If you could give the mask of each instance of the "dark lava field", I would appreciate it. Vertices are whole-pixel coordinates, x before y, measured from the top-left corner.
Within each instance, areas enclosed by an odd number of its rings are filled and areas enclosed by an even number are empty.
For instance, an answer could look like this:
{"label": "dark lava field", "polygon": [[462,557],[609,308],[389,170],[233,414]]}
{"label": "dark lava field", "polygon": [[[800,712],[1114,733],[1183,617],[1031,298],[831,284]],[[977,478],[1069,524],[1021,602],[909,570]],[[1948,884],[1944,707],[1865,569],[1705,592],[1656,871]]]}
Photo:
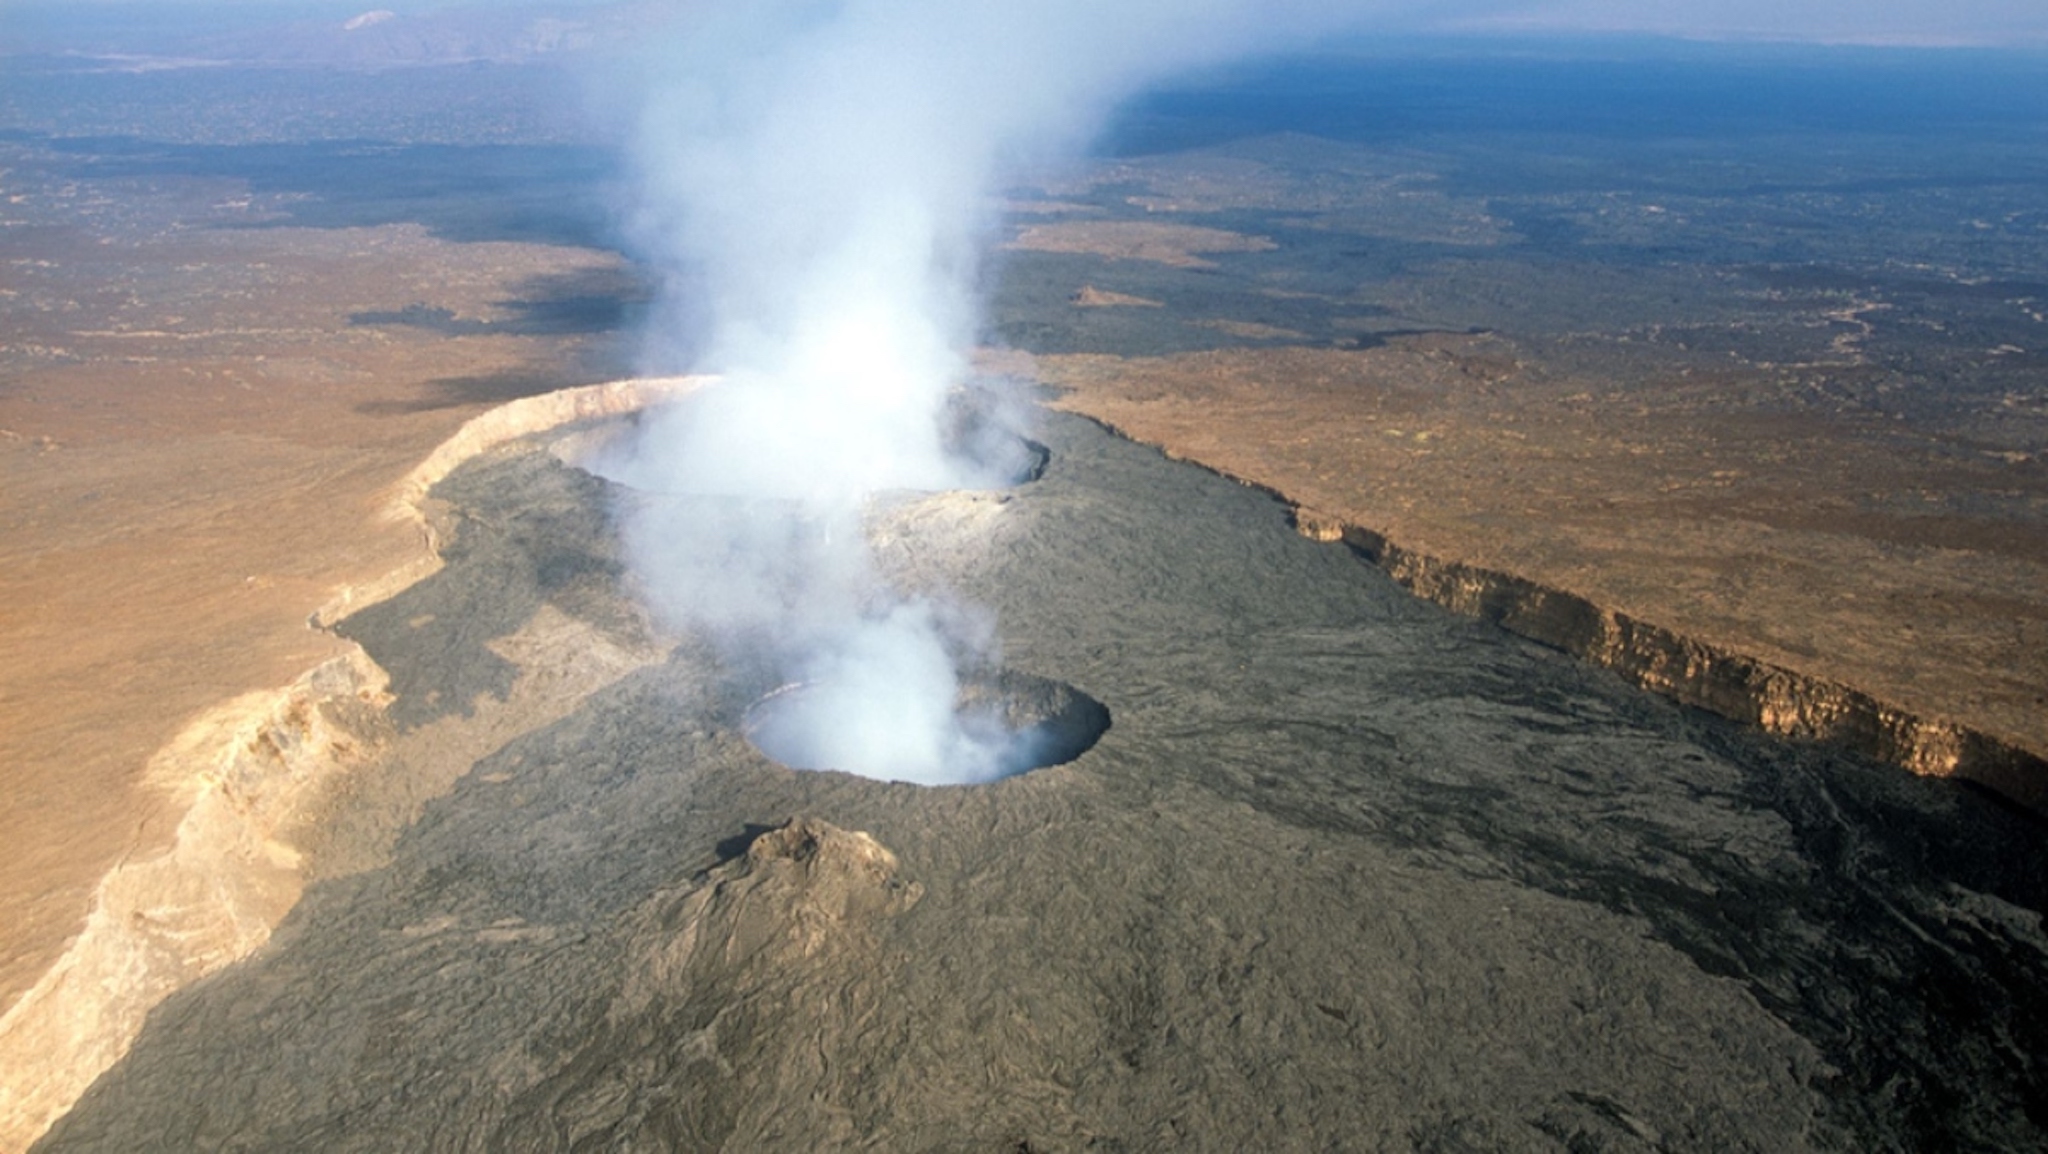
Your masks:
{"label": "dark lava field", "polygon": [[[773,678],[689,637],[548,725],[485,756],[366,868],[313,885],[264,950],[164,1002],[131,1052],[36,1147],[40,1150],[1640,1150],[2016,1150],[2042,1147],[2048,954],[2040,923],[2048,866],[2037,821],[1965,786],[1759,736],[1628,687],[1613,676],[1416,599],[1339,547],[1303,539],[1272,497],[1050,413],[1031,434],[1052,450],[1042,478],[1007,491],[896,496],[872,508],[867,530],[895,586],[984,606],[994,617],[1004,669],[1069,685],[1107,707],[1111,727],[1077,760],[985,785],[929,788],[779,767],[750,746],[741,726]],[[449,506],[441,572],[338,626],[391,674],[395,726],[414,733],[510,689],[520,664],[505,640],[543,617],[644,644],[607,521],[608,486],[530,441],[471,462],[436,491]]]}

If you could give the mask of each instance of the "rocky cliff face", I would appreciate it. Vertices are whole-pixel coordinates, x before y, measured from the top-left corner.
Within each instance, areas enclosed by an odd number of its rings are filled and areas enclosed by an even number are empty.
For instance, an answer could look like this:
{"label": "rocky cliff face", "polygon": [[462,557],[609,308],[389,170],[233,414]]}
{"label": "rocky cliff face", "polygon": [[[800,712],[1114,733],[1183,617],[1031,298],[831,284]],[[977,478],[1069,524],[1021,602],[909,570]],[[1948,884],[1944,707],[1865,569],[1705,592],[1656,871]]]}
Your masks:
{"label": "rocky cliff face", "polygon": [[1412,551],[1374,531],[1310,510],[1298,509],[1296,525],[1310,539],[1343,543],[1419,596],[1610,669],[1642,688],[1788,738],[1828,742],[1926,775],[1958,777],[1981,784],[2035,810],[2048,812],[2048,764],[2026,751],[1951,722],[1921,717],[1845,685],[1801,674],[1713,646],[1595,604],[1585,598],[1520,577]]}
{"label": "rocky cliff face", "polygon": [[[1932,410],[1908,420],[1873,421],[1854,405],[1826,412],[1786,402],[1792,376],[1765,382],[1743,372],[1659,377],[1643,364],[1618,376],[1543,342],[1499,334],[1402,336],[1372,348],[1267,348],[1137,357],[1043,357],[1041,370],[1067,390],[1057,404],[1323,515],[1331,540],[1345,535],[1417,591],[1582,655],[1696,704],[1788,734],[1834,740],[1923,772],[1961,775],[2037,805],[2048,744],[2048,648],[2048,562],[2040,476],[2018,458],[1955,450]],[[1931,386],[1902,380],[1901,395]]]}
{"label": "rocky cliff face", "polygon": [[206,712],[153,759],[149,773],[182,812],[171,845],[159,854],[124,863],[101,880],[87,925],[56,964],[0,1020],[0,1145],[0,1150],[23,1149],[101,1073],[125,1052],[151,1009],[165,996],[257,949],[301,894],[308,819],[348,777],[380,756],[392,733],[380,710],[388,701],[382,672],[359,650],[324,664],[281,691],[246,695]]}
{"label": "rocky cliff face", "polygon": [[[99,882],[85,927],[51,968],[0,1019],[0,1152],[24,1148],[132,1044],[148,1013],[165,997],[261,948],[312,880],[373,865],[426,801],[447,788],[476,758],[513,734],[553,721],[583,696],[655,657],[631,627],[607,629],[543,606],[492,644],[507,676],[496,692],[460,702],[438,725],[420,726],[387,714],[393,698],[386,672],[356,644],[286,686],[225,701],[194,719],[152,759],[146,775],[176,833],[165,848],[126,859]],[[694,379],[624,381],[559,391],[499,406],[467,423],[398,484],[385,512],[418,528],[423,548],[415,558],[377,581],[344,587],[311,618],[315,628],[369,609],[439,571],[447,510],[426,496],[451,470],[518,437],[579,421],[616,416],[698,386]],[[416,613],[396,627],[422,637],[466,627]]]}

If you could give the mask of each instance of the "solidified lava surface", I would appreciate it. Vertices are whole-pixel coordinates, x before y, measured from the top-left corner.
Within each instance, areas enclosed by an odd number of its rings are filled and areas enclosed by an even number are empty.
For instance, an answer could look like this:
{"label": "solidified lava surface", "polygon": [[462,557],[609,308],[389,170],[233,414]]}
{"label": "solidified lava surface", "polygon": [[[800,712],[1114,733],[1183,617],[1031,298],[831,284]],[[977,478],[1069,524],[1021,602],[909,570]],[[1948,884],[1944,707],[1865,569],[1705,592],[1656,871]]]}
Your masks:
{"label": "solidified lava surface", "polygon": [[[2048,996],[2041,824],[1964,787],[1741,731],[1407,594],[1339,549],[1301,539],[1271,498],[1053,414],[1043,477],[1010,493],[904,498],[871,523],[880,562],[900,588],[949,589],[994,611],[1006,667],[1076,686],[1112,711],[1116,725],[1073,763],[973,788],[935,790],[775,766],[741,732],[769,674],[689,639],[564,717],[491,753],[399,839],[386,864],[316,885],[261,953],[168,1000],[133,1049],[46,1138],[41,1149],[1197,1149],[1575,1150],[2024,1149],[2043,1145]],[[616,557],[598,535],[606,488],[535,449],[476,461],[437,490],[455,508],[445,570],[344,625],[392,675],[399,725],[424,728],[519,673],[496,641],[543,607],[606,628],[629,628]]]}

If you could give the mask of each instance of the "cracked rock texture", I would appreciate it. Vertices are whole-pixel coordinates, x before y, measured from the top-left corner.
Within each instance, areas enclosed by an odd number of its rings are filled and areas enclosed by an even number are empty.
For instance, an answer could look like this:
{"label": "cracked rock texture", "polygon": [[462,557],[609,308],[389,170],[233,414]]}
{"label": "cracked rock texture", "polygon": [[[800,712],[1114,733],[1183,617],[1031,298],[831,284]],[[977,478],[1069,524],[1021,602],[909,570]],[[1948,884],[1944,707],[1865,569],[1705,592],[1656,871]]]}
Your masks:
{"label": "cracked rock texture", "polygon": [[[1572,1150],[2024,1149],[2041,1147],[2048,969],[2039,822],[1963,785],[1768,737],[1655,697],[1554,651],[1418,599],[1345,550],[1301,537],[1279,502],[1063,415],[1033,433],[1052,450],[1042,479],[1005,493],[904,496],[871,512],[880,565],[901,588],[949,591],[994,611],[1006,668],[1071,684],[1106,705],[1114,724],[1079,760],[981,787],[924,788],[775,766],[745,741],[739,723],[773,676],[691,639],[484,754],[381,854],[315,884],[262,950],[164,1002],[132,1050],[38,1146],[48,1151],[185,1149]],[[452,510],[439,573],[342,626],[389,674],[400,735],[513,691],[521,652],[497,642],[545,612],[626,644],[637,627],[600,534],[606,489],[532,446],[472,461],[436,489]]]}

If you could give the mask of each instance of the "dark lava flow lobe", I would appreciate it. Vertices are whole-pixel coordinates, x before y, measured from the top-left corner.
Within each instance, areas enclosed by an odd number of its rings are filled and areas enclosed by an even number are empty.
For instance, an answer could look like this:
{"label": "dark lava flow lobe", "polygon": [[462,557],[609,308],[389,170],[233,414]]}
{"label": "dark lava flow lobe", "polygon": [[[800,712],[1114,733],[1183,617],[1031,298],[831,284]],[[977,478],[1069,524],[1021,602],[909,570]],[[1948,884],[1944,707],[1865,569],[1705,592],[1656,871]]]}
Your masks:
{"label": "dark lava flow lobe", "polygon": [[[1302,539],[1272,499],[1065,417],[1047,417],[1043,477],[1011,492],[902,495],[869,518],[877,562],[896,589],[951,589],[994,610],[1005,669],[1086,691],[1116,722],[1072,762],[975,787],[931,789],[778,766],[747,741],[748,710],[776,685],[772,671],[690,637],[546,726],[488,753],[372,867],[315,885],[262,952],[165,1002],[135,1047],[42,1143],[43,1150],[247,1149],[1562,1150],[2041,1149],[2048,1091],[2048,858],[2039,821],[1961,785],[1762,735],[1658,698],[1559,653],[1419,600],[1339,548]],[[620,633],[636,628],[602,519],[606,487],[534,448],[475,461],[436,490],[454,509],[443,571],[343,624],[392,675],[400,725],[424,727],[522,675],[504,640],[543,613]]]}

